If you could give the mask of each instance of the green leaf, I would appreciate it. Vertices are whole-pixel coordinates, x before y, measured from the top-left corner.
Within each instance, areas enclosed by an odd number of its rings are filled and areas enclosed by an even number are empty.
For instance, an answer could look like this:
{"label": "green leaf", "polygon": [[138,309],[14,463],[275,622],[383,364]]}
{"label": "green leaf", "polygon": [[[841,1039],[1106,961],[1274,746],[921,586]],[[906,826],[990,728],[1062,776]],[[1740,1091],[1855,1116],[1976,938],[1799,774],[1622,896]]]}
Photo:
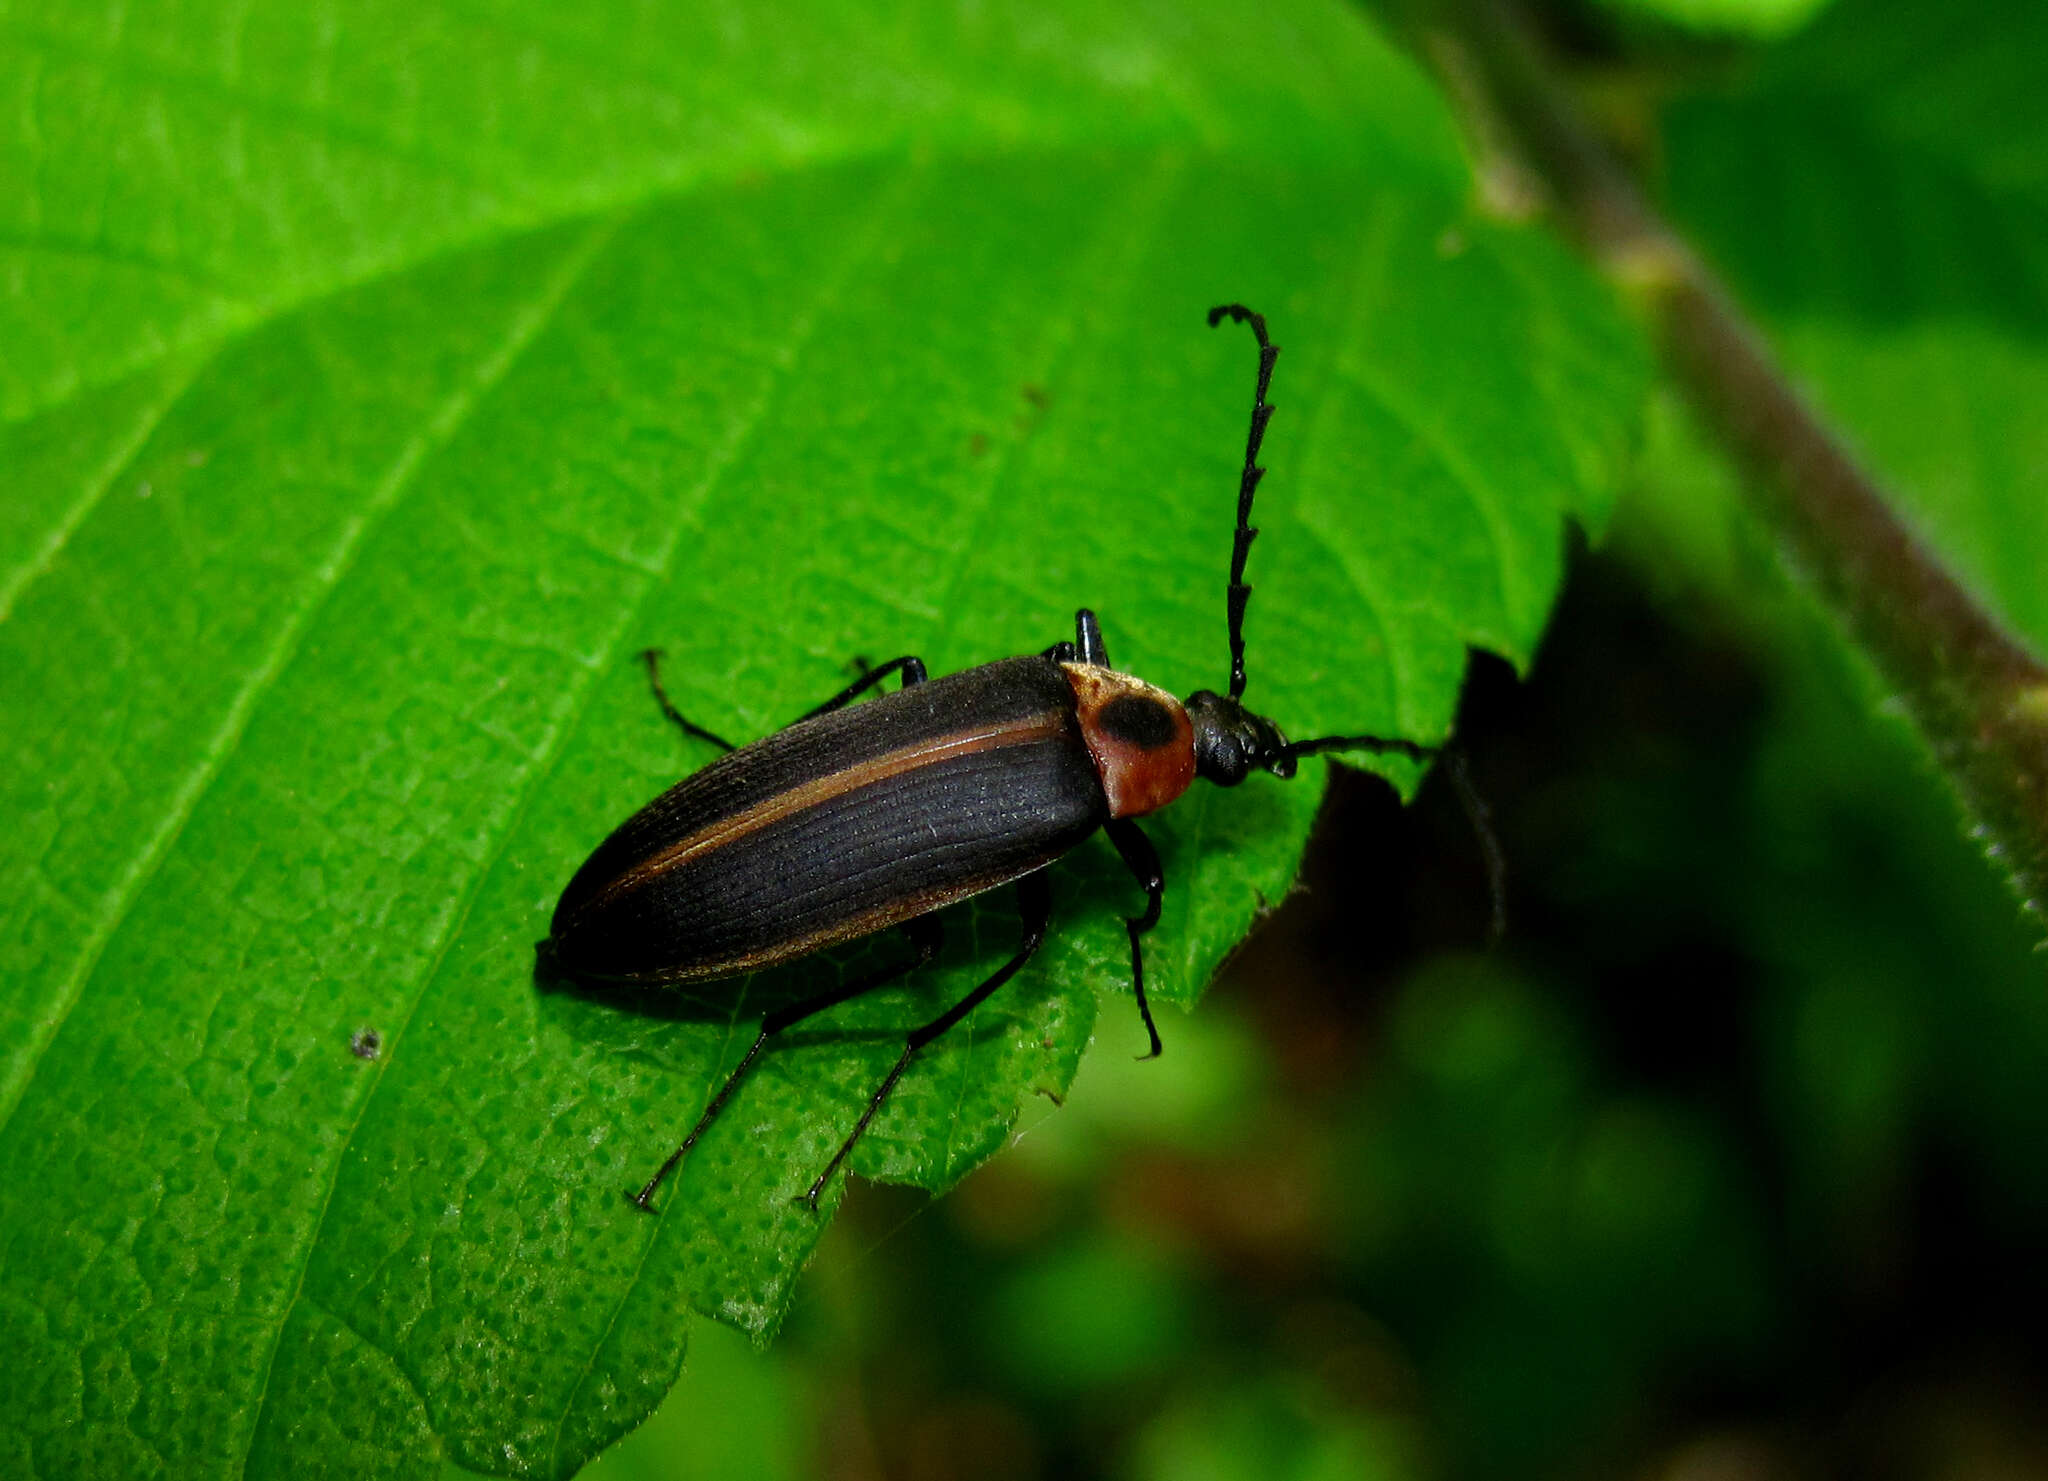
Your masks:
{"label": "green leaf", "polygon": [[[487,1474],[567,1474],[650,1412],[679,1369],[693,1307],[766,1340],[822,1225],[789,1201],[825,1163],[901,1040],[1013,949],[1015,912],[999,897],[954,913],[943,969],[835,1011],[766,1058],[649,1220],[625,1204],[780,996],[902,949],[886,938],[775,977],[626,999],[537,988],[531,949],[569,872],[612,824],[704,757],[659,721],[633,654],[660,643],[678,703],[722,733],[760,735],[843,684],[851,657],[921,652],[937,672],[1047,645],[1094,604],[1118,662],[1181,692],[1223,679],[1222,583],[1254,358],[1245,331],[1202,328],[1206,306],[1238,297],[1265,310],[1282,345],[1250,622],[1252,698],[1294,732],[1446,733],[1468,643],[1527,660],[1555,591],[1565,518],[1600,523],[1644,387],[1643,353],[1590,279],[1544,240],[1477,221],[1444,113],[1419,76],[1345,9],[1300,0],[1261,12],[1057,5],[966,30],[941,6],[874,21],[725,9],[697,35],[584,11],[187,7],[175,21],[11,14],[0,29],[0,68],[30,104],[0,129],[7,178],[0,408],[0,695],[7,707],[0,1040],[0,1340],[14,1354],[0,1458],[21,1474],[416,1474],[452,1462]],[[1056,939],[1026,973],[916,1063],[851,1162],[854,1172],[942,1189],[999,1148],[1023,1098],[1066,1088],[1107,991],[1109,1052],[1139,1049],[1120,914],[1138,903],[1109,850],[1091,842],[1055,874]],[[1157,826],[1171,889],[1149,962],[1161,998],[1186,1003],[1292,876],[1321,775],[1187,798]]]}
{"label": "green leaf", "polygon": [[2037,649],[2048,652],[2048,503],[2040,495],[2048,458],[2048,206],[2048,102],[2039,83],[2048,54],[2048,18],[2035,6],[1991,0],[1932,7],[1895,0],[1842,0],[1814,30],[1780,51],[1744,88],[1675,109],[1668,136],[1671,207],[1773,331],[1779,353],[1905,505],[1906,513],[1978,598]]}

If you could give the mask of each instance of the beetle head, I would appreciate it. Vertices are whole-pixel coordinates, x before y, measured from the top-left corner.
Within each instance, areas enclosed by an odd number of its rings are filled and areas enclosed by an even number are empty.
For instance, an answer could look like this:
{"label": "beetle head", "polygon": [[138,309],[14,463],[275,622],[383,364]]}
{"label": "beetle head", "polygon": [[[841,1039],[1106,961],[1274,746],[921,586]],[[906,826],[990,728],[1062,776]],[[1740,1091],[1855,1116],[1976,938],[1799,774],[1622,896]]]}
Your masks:
{"label": "beetle head", "polygon": [[1202,689],[1190,695],[1185,706],[1193,728],[1197,775],[1221,786],[1237,786],[1252,770],[1262,769],[1283,778],[1294,776],[1297,761],[1283,734],[1273,722],[1248,710],[1239,700]]}

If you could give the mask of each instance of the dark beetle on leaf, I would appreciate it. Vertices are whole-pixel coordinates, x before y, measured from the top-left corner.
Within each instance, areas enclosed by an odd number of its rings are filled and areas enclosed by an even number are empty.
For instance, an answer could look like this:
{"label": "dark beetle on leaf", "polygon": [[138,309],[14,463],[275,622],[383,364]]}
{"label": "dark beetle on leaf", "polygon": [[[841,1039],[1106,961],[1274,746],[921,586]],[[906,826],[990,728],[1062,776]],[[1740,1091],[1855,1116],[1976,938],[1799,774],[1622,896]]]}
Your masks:
{"label": "dark beetle on leaf", "polygon": [[[1235,303],[1209,311],[1211,328],[1226,318],[1249,325],[1260,347],[1257,383],[1239,497],[1226,607],[1231,668],[1227,695],[1197,690],[1186,702],[1112,667],[1093,611],[1078,611],[1075,641],[932,680],[915,655],[885,662],[787,728],[740,749],[683,718],[665,696],[654,651],[645,655],[658,703],[677,726],[729,753],[649,803],[605,840],[570,880],[539,950],[544,967],[572,979],[664,985],[734,976],[902,924],[916,947],[909,960],[768,1014],[755,1040],[682,1142],[635,1198],[641,1209],[716,1118],[769,1039],[806,1018],[917,970],[939,951],[941,908],[1009,882],[1017,885],[1024,929],[1017,953],[946,1012],[915,1030],[848,1136],[803,1196],[812,1208],[918,1050],[947,1032],[1023,967],[1044,940],[1051,911],[1045,868],[1101,828],[1148,897],[1144,913],[1128,919],[1133,987],[1154,1056],[1162,1047],[1145,997],[1142,938],[1159,920],[1164,882],[1157,852],[1134,820],[1173,801],[1198,777],[1232,787],[1256,770],[1291,778],[1301,757],[1324,751],[1396,752],[1421,760],[1436,750],[1402,739],[1339,735],[1295,742],[1243,705],[1245,569],[1272,370],[1278,354],[1261,316]],[[902,687],[857,707],[850,701],[897,673]]]}

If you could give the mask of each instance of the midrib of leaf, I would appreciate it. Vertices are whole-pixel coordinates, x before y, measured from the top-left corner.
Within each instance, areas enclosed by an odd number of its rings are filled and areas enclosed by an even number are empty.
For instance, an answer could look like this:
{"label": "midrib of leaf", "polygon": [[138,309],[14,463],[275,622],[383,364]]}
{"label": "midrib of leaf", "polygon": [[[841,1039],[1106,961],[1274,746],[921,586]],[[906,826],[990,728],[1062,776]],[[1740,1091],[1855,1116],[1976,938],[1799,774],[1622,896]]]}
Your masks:
{"label": "midrib of leaf", "polygon": [[[212,333],[156,345],[151,351],[104,367],[100,375],[73,380],[59,396],[0,419],[0,427],[59,412],[73,400],[129,378],[149,374],[166,361],[186,360],[176,393],[166,397],[139,425],[135,436],[108,459],[106,476],[81,488],[37,545],[0,583],[0,622],[4,622],[28,590],[54,566],[71,536],[147,444],[151,433],[177,406],[183,392],[229,345],[317,301],[354,292],[428,268],[435,264],[595,216],[616,218],[730,183],[725,173],[706,173],[685,184],[633,191],[597,202],[594,208],[506,223],[468,237],[452,237],[416,256],[378,265],[357,275],[344,274],[241,306],[215,322]],[[885,145],[872,150],[822,151],[778,173],[792,175],[894,156],[911,165],[911,158]],[[1130,142],[1125,151],[1166,162],[1184,156],[1167,145],[1145,140]],[[1064,140],[1044,140],[1041,152],[1054,156],[1071,151]],[[1225,159],[1240,152],[1226,146],[1210,151]],[[735,177],[748,172],[744,163],[728,172]],[[5,1095],[0,1093],[0,1124],[4,1124]],[[971,149],[953,158],[971,160],[977,155]]]}
{"label": "midrib of leaf", "polygon": [[[1104,234],[1115,233],[1122,247],[1105,271],[1105,280],[1116,285],[1115,292],[1095,295],[1094,304],[1126,296],[1141,259],[1143,246],[1155,236],[1166,200],[1184,169],[1184,161],[1169,152],[1156,159],[1148,177],[1132,191],[1127,218],[1104,212]],[[991,514],[1004,480],[1015,471],[1015,451],[1008,446],[978,490],[975,502],[947,567],[950,573],[935,606],[941,617],[958,609],[960,591],[978,569],[969,558],[979,543],[977,536]],[[1070,304],[1051,340],[1055,354],[1071,349],[1077,305]],[[1094,257],[1102,250],[1100,239],[1083,256]]]}

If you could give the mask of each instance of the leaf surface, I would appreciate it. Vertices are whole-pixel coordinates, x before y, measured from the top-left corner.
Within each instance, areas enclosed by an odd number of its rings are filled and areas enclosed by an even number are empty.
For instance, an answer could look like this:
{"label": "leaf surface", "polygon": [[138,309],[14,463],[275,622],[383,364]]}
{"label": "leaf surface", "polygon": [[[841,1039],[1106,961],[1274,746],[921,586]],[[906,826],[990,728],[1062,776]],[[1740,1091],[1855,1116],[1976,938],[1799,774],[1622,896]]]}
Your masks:
{"label": "leaf surface", "polygon": [[[628,998],[541,989],[531,957],[562,883],[608,827],[705,758],[659,720],[634,654],[660,644],[678,704],[721,733],[758,736],[844,684],[850,659],[920,652],[937,673],[1048,645],[1095,605],[1118,664],[1181,692],[1223,681],[1222,581],[1254,359],[1248,334],[1201,327],[1209,303],[1252,302],[1283,345],[1252,574],[1251,697],[1292,732],[1446,733],[1469,643],[1527,659],[1558,584],[1564,520],[1602,521],[1642,394],[1644,355],[1594,284],[1547,241],[1475,220],[1443,110],[1417,75],[1347,11],[1302,1],[1248,20],[1224,8],[1053,6],[963,32],[943,9],[899,9],[885,26],[726,9],[698,36],[553,8],[186,9],[176,24],[14,11],[0,19],[0,67],[33,102],[0,137],[0,167],[32,185],[7,203],[0,469],[0,680],[9,714],[0,864],[0,1117],[0,1338],[25,1360],[1,1404],[0,1467],[25,1474],[272,1474],[569,1473],[648,1413],[677,1373],[693,1307],[766,1340],[822,1225],[792,1202],[844,1135],[911,1024],[936,1014],[1012,949],[1015,910],[999,895],[954,912],[942,969],[832,1011],[768,1056],[649,1220],[625,1203],[747,1044],[764,1005],[903,949],[887,937],[773,976]],[[942,1189],[999,1148],[1024,1097],[1065,1090],[1107,992],[1109,1053],[1139,1049],[1120,914],[1139,902],[1107,847],[1091,842],[1055,873],[1056,937],[1029,970],[917,1062],[851,1162],[854,1172]],[[1156,826],[1171,889],[1148,965],[1159,996],[1186,1004],[1295,871],[1321,772],[1187,798]]]}

